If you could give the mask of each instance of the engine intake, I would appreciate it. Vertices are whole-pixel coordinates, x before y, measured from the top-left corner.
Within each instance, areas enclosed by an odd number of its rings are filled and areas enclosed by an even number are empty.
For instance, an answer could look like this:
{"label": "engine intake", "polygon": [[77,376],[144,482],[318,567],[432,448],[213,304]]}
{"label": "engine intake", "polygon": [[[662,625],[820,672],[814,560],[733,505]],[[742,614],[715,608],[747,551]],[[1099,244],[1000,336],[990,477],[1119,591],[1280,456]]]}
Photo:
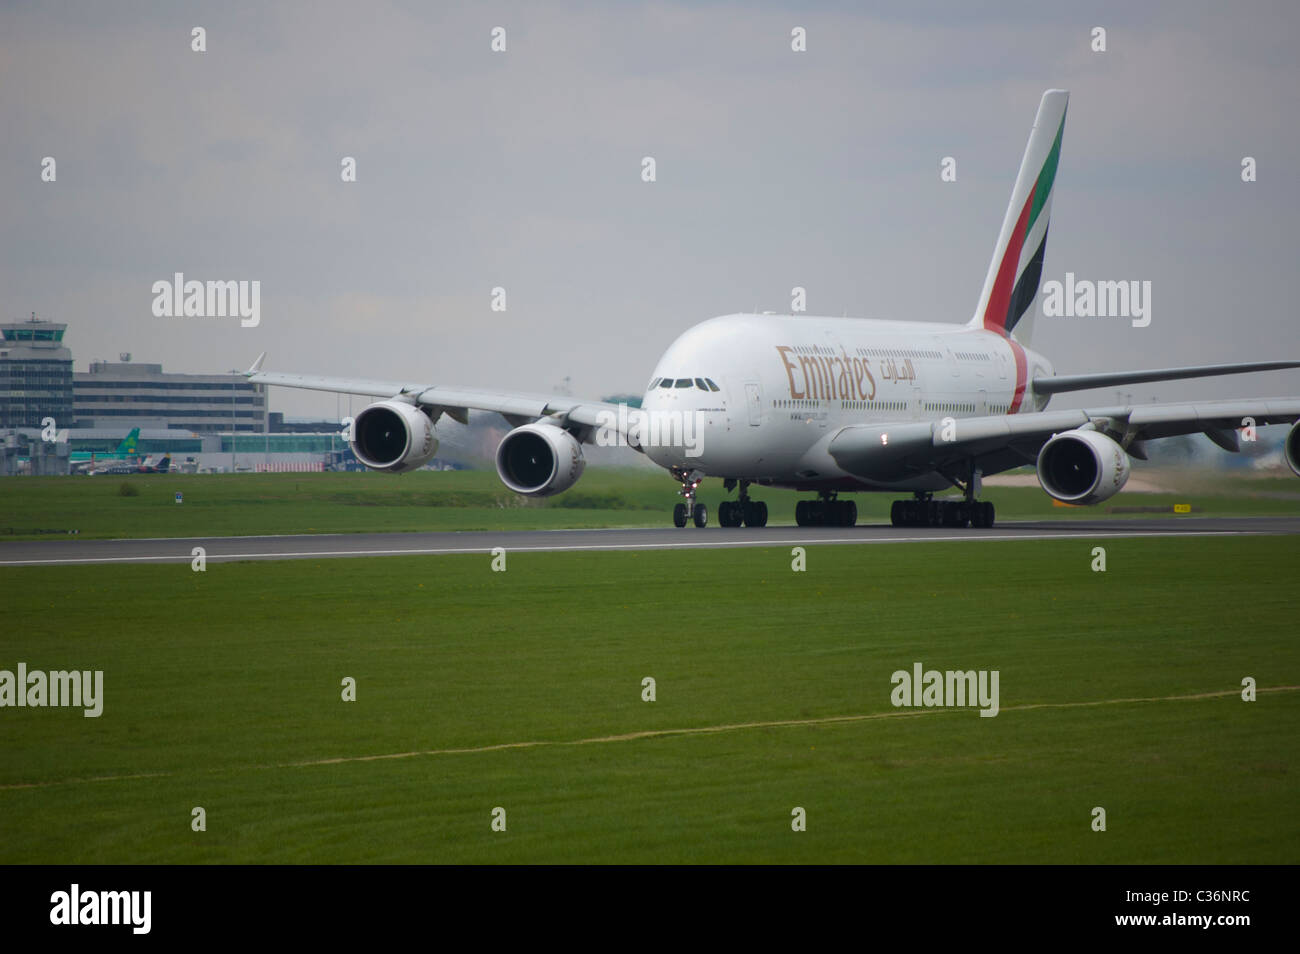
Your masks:
{"label": "engine intake", "polygon": [[1300,477],[1300,420],[1289,431],[1284,441],[1283,448],[1284,459],[1293,473]]}
{"label": "engine intake", "polygon": [[580,443],[570,434],[557,426],[534,423],[515,428],[503,438],[497,449],[496,464],[500,479],[507,488],[522,495],[544,497],[560,493],[572,486],[585,470],[585,464]]}
{"label": "engine intake", "polygon": [[1100,432],[1088,430],[1071,430],[1056,435],[1041,448],[1037,461],[1037,471],[1040,484],[1051,497],[1062,502],[1090,505],[1106,500],[1121,490],[1130,475],[1130,462],[1127,454],[1119,444]]}
{"label": "engine intake", "polygon": [[370,405],[361,411],[354,420],[350,445],[355,456],[366,468],[394,473],[401,473],[421,467],[433,457],[439,445],[432,420],[416,406],[398,400],[387,400]]}

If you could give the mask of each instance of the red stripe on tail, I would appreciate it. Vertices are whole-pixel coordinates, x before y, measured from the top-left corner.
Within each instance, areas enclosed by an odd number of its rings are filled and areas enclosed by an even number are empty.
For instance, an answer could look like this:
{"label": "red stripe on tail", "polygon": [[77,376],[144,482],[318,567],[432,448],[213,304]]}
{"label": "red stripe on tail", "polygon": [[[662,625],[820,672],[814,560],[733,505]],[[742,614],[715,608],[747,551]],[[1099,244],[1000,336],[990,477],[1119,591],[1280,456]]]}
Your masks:
{"label": "red stripe on tail", "polygon": [[1037,185],[1031,189],[1019,216],[1000,265],[983,320],[984,329],[995,330],[1004,335],[1008,334],[1005,325],[1018,264]]}
{"label": "red stripe on tail", "polygon": [[1008,413],[1013,414],[1018,413],[1022,403],[1027,385],[1027,366],[1026,355],[1021,345],[1009,336],[1008,341],[1012,349],[1015,362],[1016,374],[1016,381],[1014,394]]}

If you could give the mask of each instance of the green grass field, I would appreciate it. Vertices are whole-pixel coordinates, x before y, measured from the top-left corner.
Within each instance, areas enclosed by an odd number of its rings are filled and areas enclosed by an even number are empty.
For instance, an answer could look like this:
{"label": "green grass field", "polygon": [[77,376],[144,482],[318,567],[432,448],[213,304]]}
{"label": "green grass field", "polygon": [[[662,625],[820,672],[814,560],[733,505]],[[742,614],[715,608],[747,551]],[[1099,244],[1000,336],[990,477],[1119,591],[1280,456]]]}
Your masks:
{"label": "green grass field", "polygon": [[[669,525],[678,485],[663,472],[648,470],[590,470],[573,490],[543,501],[520,497],[503,488],[494,472],[419,472],[399,476],[370,473],[194,475],[9,478],[0,483],[0,540],[58,538],[75,529],[80,538],[216,536],[317,532],[509,530]],[[1287,478],[1258,478],[1161,472],[1160,483],[1172,487],[1168,493],[1122,493],[1100,507],[1059,508],[1037,487],[989,487],[983,496],[996,504],[1000,519],[1127,519],[1123,514],[1108,515],[1108,507],[1193,505],[1199,515],[1286,514],[1300,513],[1300,481]],[[801,496],[789,491],[757,489],[754,496],[769,503],[771,524],[794,525],[794,502]],[[892,494],[857,494],[861,523],[887,522]],[[706,480],[699,495],[713,513],[724,496],[720,480]],[[178,490],[185,496],[182,505],[174,502]],[[123,486],[135,495],[122,496]]]}
{"label": "green grass field", "polygon": [[[811,547],[805,573],[792,572],[789,549],[509,555],[507,572],[492,573],[487,555],[217,564],[198,574],[185,565],[2,569],[8,603],[0,636],[0,669],[103,669],[105,702],[98,720],[69,709],[0,708],[0,863],[412,862],[891,862],[1294,863],[1299,856],[1300,649],[1294,635],[1295,537],[1107,540],[1108,572],[1092,573],[1089,541]],[[974,709],[893,709],[890,674],[920,661],[926,668],[999,670],[1001,714],[982,719]],[[1244,703],[1238,694],[1245,675],[1275,690]],[[343,677],[357,679],[357,702],[340,700]],[[1094,806],[1106,808],[1107,832],[1090,830]],[[191,831],[193,807],[207,810],[207,831]],[[807,832],[791,831],[794,807],[807,810]],[[507,831],[491,831],[491,811],[506,809]],[[640,699],[645,676],[656,679],[657,701]]]}

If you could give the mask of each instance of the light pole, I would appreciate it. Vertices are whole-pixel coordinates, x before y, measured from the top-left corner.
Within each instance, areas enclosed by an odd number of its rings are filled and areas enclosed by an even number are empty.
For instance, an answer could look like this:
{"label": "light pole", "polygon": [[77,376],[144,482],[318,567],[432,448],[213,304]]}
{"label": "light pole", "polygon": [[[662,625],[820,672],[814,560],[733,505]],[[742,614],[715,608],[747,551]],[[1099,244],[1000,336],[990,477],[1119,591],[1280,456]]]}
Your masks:
{"label": "light pole", "polygon": [[236,385],[232,382],[232,424],[231,447],[232,457],[231,470],[232,474],[236,472],[236,436],[237,430],[236,393]]}

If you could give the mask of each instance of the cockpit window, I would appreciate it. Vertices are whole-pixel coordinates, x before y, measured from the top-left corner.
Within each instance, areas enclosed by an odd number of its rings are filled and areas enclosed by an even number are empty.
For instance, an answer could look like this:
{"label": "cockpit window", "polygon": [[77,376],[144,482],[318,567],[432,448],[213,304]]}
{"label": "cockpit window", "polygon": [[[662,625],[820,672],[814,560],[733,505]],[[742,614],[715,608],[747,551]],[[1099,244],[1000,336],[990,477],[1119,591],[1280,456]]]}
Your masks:
{"label": "cockpit window", "polygon": [[663,388],[688,389],[693,388],[707,392],[720,392],[720,387],[710,378],[699,377],[693,378],[670,378],[666,377],[653,379],[648,389]]}

